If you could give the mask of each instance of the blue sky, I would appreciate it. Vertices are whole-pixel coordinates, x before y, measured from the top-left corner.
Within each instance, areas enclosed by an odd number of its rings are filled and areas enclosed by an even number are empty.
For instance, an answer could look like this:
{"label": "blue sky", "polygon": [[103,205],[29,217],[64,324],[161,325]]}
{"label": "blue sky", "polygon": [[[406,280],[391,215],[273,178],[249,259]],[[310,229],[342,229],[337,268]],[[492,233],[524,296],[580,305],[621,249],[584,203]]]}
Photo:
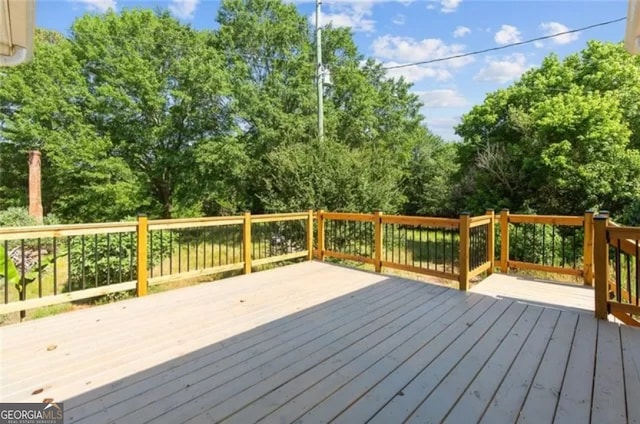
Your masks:
{"label": "blue sky", "polygon": [[[493,47],[586,26],[626,16],[627,0],[593,1],[493,1],[469,0],[323,0],[324,23],[331,21],[334,25],[351,27],[361,52],[390,66],[394,65],[427,60]],[[529,68],[539,65],[544,57],[553,51],[562,57],[582,49],[588,40],[621,41],[624,34],[624,21],[614,24],[533,44],[515,47],[496,52],[425,66],[405,68],[400,71],[393,71],[395,75],[402,75],[414,83],[414,90],[425,104],[423,111],[429,128],[446,139],[455,139],[453,128],[463,114],[475,104],[481,103],[487,93],[510,84]],[[39,27],[66,32],[75,18],[86,12],[101,12],[111,7],[120,10],[133,7],[168,8],[175,16],[197,28],[214,28],[219,1],[204,0],[133,1],[129,0],[36,0],[36,20]],[[312,19],[315,8],[313,0],[296,1],[300,12]]]}

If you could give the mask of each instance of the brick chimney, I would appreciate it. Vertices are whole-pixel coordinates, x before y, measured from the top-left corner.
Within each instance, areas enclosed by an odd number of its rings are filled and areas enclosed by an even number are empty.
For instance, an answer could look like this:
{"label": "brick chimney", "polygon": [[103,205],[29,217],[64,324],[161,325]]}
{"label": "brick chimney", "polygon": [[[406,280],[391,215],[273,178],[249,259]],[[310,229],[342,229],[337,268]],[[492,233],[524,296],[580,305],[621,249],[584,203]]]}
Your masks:
{"label": "brick chimney", "polygon": [[35,218],[38,223],[42,225],[43,219],[43,211],[41,197],[41,153],[38,151],[29,151],[29,215]]}

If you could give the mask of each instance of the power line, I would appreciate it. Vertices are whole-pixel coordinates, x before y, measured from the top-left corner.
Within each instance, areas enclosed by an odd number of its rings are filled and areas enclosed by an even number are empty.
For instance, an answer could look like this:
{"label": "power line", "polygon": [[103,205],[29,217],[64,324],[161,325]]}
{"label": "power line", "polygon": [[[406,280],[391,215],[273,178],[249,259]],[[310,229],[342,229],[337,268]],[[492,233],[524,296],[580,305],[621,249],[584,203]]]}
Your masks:
{"label": "power line", "polygon": [[505,45],[456,55],[440,58],[423,61],[391,66],[382,68],[387,70],[397,69],[446,61],[500,50],[544,40],[595,28],[608,25],[622,21],[626,19],[626,17],[620,18],[587,26],[580,28],[558,33],[526,40],[524,41],[516,42]]}

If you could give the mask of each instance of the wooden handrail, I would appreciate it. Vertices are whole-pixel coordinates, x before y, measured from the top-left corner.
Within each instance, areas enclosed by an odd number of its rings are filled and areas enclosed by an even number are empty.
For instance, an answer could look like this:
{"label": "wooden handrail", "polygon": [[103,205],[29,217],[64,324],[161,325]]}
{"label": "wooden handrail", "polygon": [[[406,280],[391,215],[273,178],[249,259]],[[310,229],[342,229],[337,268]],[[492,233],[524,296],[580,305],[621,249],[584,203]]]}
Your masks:
{"label": "wooden handrail", "polygon": [[543,224],[561,226],[583,226],[584,222],[584,217],[580,216],[557,216],[535,215],[513,214],[509,214],[509,223],[516,224]]}
{"label": "wooden handrail", "polygon": [[460,224],[460,219],[444,218],[422,217],[418,217],[395,215],[384,215],[382,218],[382,223],[385,224],[411,225],[420,226],[426,226],[457,229]]}
{"label": "wooden handrail", "polygon": [[0,240],[16,240],[23,239],[52,238],[69,236],[103,234],[125,232],[135,232],[137,227],[137,222],[119,222],[117,223],[89,224],[72,224],[48,226],[14,227],[8,227],[0,228]]}
{"label": "wooden handrail", "polygon": [[376,218],[374,214],[366,214],[350,213],[326,212],[322,212],[323,219],[328,220],[358,221],[374,222]]}

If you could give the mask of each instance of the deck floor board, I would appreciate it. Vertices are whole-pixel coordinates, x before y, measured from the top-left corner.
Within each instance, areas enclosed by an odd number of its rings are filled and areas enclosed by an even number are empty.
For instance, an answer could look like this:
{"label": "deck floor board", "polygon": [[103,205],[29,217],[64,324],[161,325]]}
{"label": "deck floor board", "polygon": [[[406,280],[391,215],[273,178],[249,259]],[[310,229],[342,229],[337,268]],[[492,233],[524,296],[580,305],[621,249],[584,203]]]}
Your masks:
{"label": "deck floor board", "polygon": [[465,293],[437,285],[361,271],[327,263],[309,262],[69,313],[0,328],[0,401],[38,402],[48,397],[65,404],[65,422],[72,423],[293,423],[388,423],[472,422],[638,423],[640,419],[640,330],[593,318],[593,290],[546,282],[491,277]]}

